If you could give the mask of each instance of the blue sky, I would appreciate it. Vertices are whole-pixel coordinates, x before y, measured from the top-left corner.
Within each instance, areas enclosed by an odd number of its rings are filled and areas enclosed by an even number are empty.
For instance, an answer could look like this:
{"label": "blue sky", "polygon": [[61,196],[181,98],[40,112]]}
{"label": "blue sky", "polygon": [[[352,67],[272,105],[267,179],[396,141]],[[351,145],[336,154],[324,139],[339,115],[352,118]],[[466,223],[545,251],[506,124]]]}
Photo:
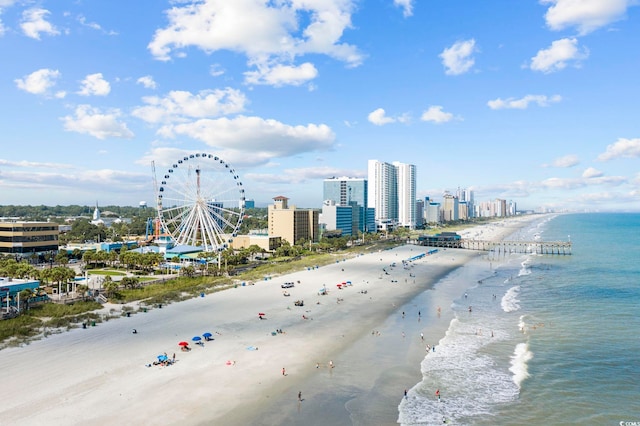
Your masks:
{"label": "blue sky", "polygon": [[0,114],[0,204],[99,204],[136,205],[142,200],[155,205],[151,165],[154,161],[158,176],[184,155],[198,152],[216,154],[234,167],[250,199],[262,204],[281,194],[300,207],[320,207],[322,200],[322,179],[334,176],[366,177],[368,159],[416,164],[418,175],[418,196],[439,199],[443,193],[461,187],[475,190],[477,202],[500,198],[515,201],[520,209],[625,210],[640,211],[640,8],[635,0],[173,0],[39,0],[0,0]]}

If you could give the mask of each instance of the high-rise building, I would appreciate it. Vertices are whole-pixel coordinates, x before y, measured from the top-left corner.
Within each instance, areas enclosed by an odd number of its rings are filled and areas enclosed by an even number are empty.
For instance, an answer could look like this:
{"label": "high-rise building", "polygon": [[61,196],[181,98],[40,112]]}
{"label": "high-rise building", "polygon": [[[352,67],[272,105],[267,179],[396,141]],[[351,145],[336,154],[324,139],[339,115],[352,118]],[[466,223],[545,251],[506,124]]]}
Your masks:
{"label": "high-rise building", "polygon": [[353,212],[354,208],[351,206],[341,206],[337,204],[332,200],[325,200],[323,204],[322,211],[320,215],[319,222],[325,225],[325,229],[329,231],[341,231],[341,236],[351,236],[355,234],[353,226]]}
{"label": "high-rise building", "polygon": [[421,229],[422,229],[425,221],[425,204],[423,200],[418,199],[417,201],[416,199],[416,228]]}
{"label": "high-rise building", "polygon": [[324,186],[323,201],[331,201],[338,206],[347,206],[351,207],[353,212],[351,229],[361,232],[375,232],[376,228],[367,219],[368,187],[368,182],[365,178],[335,177],[324,180]]}
{"label": "high-rise building", "polygon": [[453,195],[449,193],[445,193],[443,197],[442,210],[442,216],[444,222],[453,221],[459,220],[459,201],[458,197]]}
{"label": "high-rise building", "polygon": [[274,204],[268,206],[268,235],[280,237],[292,245],[302,239],[310,241],[317,242],[319,237],[319,227],[318,223],[319,213],[317,210],[307,209],[298,209],[294,206],[288,207],[288,198],[283,196],[274,197]]}
{"label": "high-rise building", "polygon": [[375,209],[375,218],[378,228],[392,227],[398,225],[411,228],[415,228],[416,218],[415,204],[416,200],[416,166],[397,162],[392,164],[375,160],[369,160],[368,165],[369,189],[368,206]]}
{"label": "high-rise building", "polygon": [[466,214],[466,219],[471,218],[475,216],[474,195],[474,191],[468,189],[462,188],[458,188],[457,192],[457,196],[460,203],[465,202],[466,212],[460,212],[461,219],[464,214]]}
{"label": "high-rise building", "polygon": [[368,206],[375,208],[375,213],[376,225],[385,222],[396,222],[398,217],[397,212],[398,207],[397,202],[397,176],[395,167],[392,164],[375,160],[368,160],[368,179],[369,183]]}
{"label": "high-rise building", "polygon": [[414,165],[395,162],[393,164],[396,169],[397,176],[398,212],[398,225],[402,227],[413,229],[416,227],[416,166]]}

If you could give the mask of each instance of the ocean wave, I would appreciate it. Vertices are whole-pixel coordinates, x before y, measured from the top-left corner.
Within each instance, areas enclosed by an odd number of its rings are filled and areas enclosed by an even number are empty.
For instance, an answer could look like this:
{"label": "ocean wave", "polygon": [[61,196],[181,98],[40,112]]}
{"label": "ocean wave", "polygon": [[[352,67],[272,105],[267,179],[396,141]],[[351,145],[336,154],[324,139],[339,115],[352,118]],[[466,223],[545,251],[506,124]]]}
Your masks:
{"label": "ocean wave", "polygon": [[512,312],[516,311],[520,309],[519,301],[520,301],[517,297],[520,290],[520,286],[514,286],[507,291],[501,300],[501,306],[504,312]]}
{"label": "ocean wave", "polygon": [[[497,333],[492,338],[488,333],[484,335],[477,335],[477,324],[464,322],[453,318],[445,336],[436,347],[436,351],[427,354],[421,365],[423,380],[411,389],[408,398],[402,400],[399,407],[399,422],[404,425],[421,425],[442,424],[444,419],[449,423],[457,423],[462,419],[491,413],[493,405],[514,401],[519,394],[519,390],[506,369],[499,366],[493,358],[481,351],[484,346],[507,337],[505,333]],[[435,394],[439,389],[440,398]]]}
{"label": "ocean wave", "polygon": [[518,273],[518,277],[523,276],[530,275],[531,273],[530,264],[530,260],[528,257],[526,260],[521,263],[521,268]]}
{"label": "ocean wave", "polygon": [[529,377],[528,368],[528,361],[533,358],[533,353],[529,350],[528,343],[520,343],[516,345],[513,356],[511,358],[511,366],[509,369],[513,374],[513,381],[520,389],[522,381]]}

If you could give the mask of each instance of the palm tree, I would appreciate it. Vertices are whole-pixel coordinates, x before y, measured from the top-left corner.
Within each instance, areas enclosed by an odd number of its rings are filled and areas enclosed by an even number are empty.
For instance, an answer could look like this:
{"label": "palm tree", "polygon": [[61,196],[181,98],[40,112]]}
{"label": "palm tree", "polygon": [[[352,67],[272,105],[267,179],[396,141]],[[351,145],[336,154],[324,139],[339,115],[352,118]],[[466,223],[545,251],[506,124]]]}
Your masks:
{"label": "palm tree", "polygon": [[[24,306],[24,310],[29,310],[29,305],[30,301],[35,295],[34,291],[30,289],[25,289],[19,292],[19,299],[23,305]],[[20,306],[18,306],[18,310],[21,311]]]}

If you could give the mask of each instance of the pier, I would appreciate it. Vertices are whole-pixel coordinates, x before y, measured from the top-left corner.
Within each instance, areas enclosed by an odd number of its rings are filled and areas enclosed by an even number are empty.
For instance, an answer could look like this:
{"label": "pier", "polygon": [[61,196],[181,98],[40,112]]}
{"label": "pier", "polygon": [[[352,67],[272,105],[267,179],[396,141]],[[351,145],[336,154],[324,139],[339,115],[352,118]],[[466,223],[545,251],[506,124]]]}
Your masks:
{"label": "pier", "polygon": [[494,241],[490,241],[467,239],[460,239],[460,248],[470,249],[471,250],[492,251],[499,254],[519,253],[528,254],[557,255],[572,255],[572,243],[564,241]]}
{"label": "pier", "polygon": [[497,254],[508,254],[513,253],[551,255],[571,255],[572,243],[564,241],[524,241],[520,240],[516,241],[494,241],[471,239],[453,238],[449,239],[437,238],[432,238],[418,241],[418,244],[425,246],[447,248],[458,248],[482,251],[491,251]]}

